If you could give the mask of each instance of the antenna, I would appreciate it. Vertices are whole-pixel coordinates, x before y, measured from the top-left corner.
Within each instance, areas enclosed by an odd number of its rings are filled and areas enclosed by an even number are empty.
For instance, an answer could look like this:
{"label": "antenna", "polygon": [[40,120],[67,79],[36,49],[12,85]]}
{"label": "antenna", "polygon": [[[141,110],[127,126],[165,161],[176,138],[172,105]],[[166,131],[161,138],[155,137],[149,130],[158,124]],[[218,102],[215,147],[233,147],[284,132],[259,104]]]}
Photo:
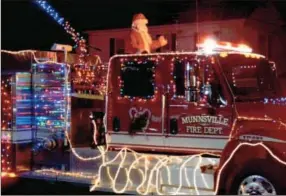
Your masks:
{"label": "antenna", "polygon": [[198,0],[196,0],[196,27],[197,39],[197,43],[199,40],[199,28],[198,15]]}

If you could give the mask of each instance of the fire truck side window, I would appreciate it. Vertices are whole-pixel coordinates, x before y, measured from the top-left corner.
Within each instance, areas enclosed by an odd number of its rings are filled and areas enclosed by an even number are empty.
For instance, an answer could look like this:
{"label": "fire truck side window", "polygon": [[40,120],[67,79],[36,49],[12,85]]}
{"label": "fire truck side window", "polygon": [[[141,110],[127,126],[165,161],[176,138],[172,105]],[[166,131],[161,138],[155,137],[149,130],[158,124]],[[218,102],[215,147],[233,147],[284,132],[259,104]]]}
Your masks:
{"label": "fire truck side window", "polygon": [[174,79],[176,87],[176,95],[179,96],[184,96],[185,94],[185,68],[184,63],[177,61],[174,64]]}
{"label": "fire truck side window", "polygon": [[121,68],[121,88],[120,92],[121,96],[139,97],[144,98],[152,98],[152,96],[154,96],[155,77],[154,79],[155,73],[155,62],[153,61],[131,61],[124,63]]}
{"label": "fire truck side window", "polygon": [[218,96],[223,97],[218,79],[215,74],[211,64],[207,63],[199,63],[196,61],[178,61],[174,63],[174,72],[173,74],[176,87],[176,91],[175,96],[184,96],[187,101],[192,102],[209,102],[214,96]]}

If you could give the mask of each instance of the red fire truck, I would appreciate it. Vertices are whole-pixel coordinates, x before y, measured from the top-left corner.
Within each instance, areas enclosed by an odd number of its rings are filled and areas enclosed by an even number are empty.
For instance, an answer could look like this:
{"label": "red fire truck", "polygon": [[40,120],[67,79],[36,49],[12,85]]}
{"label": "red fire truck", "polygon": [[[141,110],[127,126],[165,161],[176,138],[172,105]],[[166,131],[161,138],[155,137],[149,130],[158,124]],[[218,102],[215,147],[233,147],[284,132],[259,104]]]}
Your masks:
{"label": "red fire truck", "polygon": [[[198,46],[199,50],[195,52],[184,52],[118,55],[111,58],[108,68],[106,97],[100,103],[94,95],[85,96],[81,89],[73,93],[61,93],[64,108],[61,119],[65,129],[57,134],[58,141],[49,136],[37,143],[37,137],[30,138],[33,132],[13,131],[15,165],[17,176],[30,178],[87,184],[93,190],[105,190],[118,193],[134,193],[144,195],[155,193],[164,195],[191,194],[265,194],[269,195],[286,194],[286,95],[281,91],[277,76],[275,64],[261,55],[253,53],[247,45],[235,45],[208,40]],[[69,91],[68,72],[61,72],[65,80],[51,77],[49,81],[57,81],[64,90]],[[39,80],[35,97],[44,96],[43,91],[38,87],[54,89],[49,83]],[[31,84],[28,77],[17,77],[19,85]],[[36,134],[44,137],[47,132],[45,126],[42,132],[35,130]],[[52,104],[48,98],[44,105]],[[45,113],[48,118],[55,114]],[[21,94],[28,91],[17,91]],[[33,150],[35,145],[40,147]],[[78,79],[82,80],[80,73]],[[46,86],[40,85],[42,81]],[[48,64],[44,67],[51,68]]]}
{"label": "red fire truck", "polygon": [[275,64],[261,55],[252,53],[251,49],[244,45],[233,45],[229,43],[218,43],[209,39],[198,47],[201,49],[197,52],[188,52],[123,55],[116,56],[111,59],[108,74],[106,106],[106,141],[110,150],[126,148],[141,152],[149,153],[191,155],[198,153],[210,153],[214,156],[220,157],[219,164],[210,166],[201,166],[202,171],[213,170],[214,174],[214,189],[216,193],[239,194],[272,194],[285,193],[286,187],[286,96],[282,94],[278,84]]}

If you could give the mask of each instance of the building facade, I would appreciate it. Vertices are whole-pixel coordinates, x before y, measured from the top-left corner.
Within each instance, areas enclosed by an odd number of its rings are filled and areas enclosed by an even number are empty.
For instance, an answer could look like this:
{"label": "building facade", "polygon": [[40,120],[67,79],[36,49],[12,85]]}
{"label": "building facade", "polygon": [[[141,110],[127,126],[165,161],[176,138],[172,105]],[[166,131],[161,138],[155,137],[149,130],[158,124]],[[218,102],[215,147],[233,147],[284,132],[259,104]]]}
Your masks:
{"label": "building facade", "polygon": [[[266,56],[271,60],[275,61],[277,65],[279,74],[286,72],[286,34],[285,25],[280,18],[278,11],[271,5],[260,7],[254,9],[249,13],[240,14],[235,17],[216,17],[214,20],[209,10],[201,10],[200,13],[198,22],[194,21],[180,20],[186,23],[155,26],[149,26],[149,31],[153,38],[154,39],[160,35],[164,35],[168,41],[167,45],[156,52],[182,51],[194,51],[196,48],[197,40],[201,40],[206,37],[212,37],[219,41],[223,41],[247,44],[252,48],[254,52],[262,54]],[[98,54],[101,57],[102,61],[107,63],[110,57],[116,54],[125,54],[124,48],[130,32],[130,28],[123,28],[121,29],[115,29],[88,31],[89,39],[89,44],[97,47],[101,49],[101,52],[92,50],[89,52]],[[180,18],[188,18],[188,13],[182,13]],[[209,18],[204,17],[209,15]],[[190,11],[189,13],[194,13]]]}

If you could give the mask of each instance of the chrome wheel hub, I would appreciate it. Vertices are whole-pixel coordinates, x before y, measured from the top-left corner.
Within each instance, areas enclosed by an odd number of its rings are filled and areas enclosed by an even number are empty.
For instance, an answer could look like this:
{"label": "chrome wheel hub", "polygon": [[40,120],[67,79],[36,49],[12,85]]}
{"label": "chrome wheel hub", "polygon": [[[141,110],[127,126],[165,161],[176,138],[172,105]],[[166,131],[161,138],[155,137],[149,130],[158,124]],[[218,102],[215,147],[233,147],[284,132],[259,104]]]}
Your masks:
{"label": "chrome wheel hub", "polygon": [[276,191],[274,187],[269,180],[268,181],[265,177],[258,175],[252,175],[247,177],[241,182],[241,183],[239,187],[238,194],[239,195],[276,195]]}

